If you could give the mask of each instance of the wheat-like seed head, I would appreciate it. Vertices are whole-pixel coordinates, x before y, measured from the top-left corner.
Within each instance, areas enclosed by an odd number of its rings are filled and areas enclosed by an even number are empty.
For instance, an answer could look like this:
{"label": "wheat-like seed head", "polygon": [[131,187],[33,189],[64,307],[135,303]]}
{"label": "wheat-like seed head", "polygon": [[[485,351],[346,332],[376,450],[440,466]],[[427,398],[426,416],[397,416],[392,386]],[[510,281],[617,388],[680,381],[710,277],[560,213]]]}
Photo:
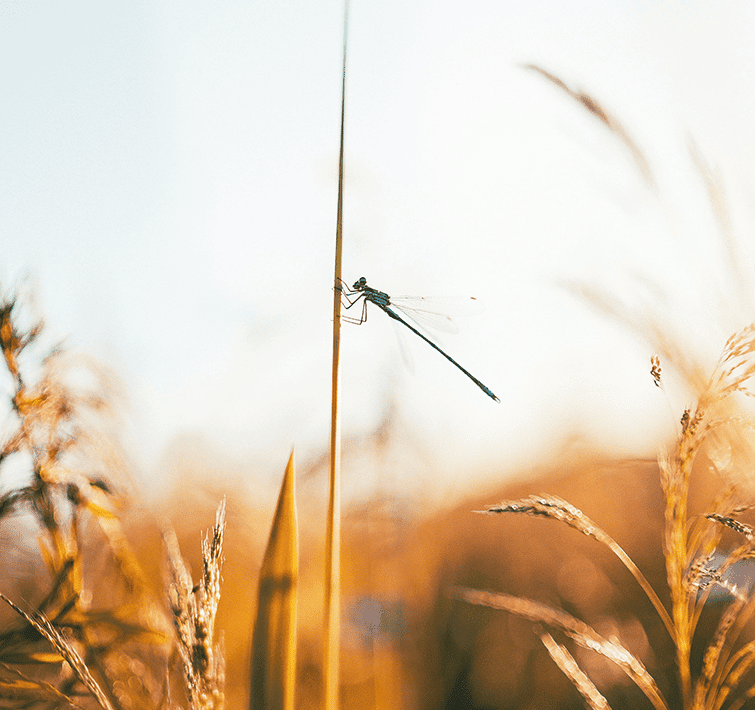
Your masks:
{"label": "wheat-like seed head", "polygon": [[215,524],[202,541],[203,564],[203,576],[195,587],[181,556],[175,533],[166,530],[164,537],[172,579],[169,589],[169,599],[178,641],[178,647],[191,710],[223,710],[224,661],[221,646],[215,642],[215,618],[220,596],[226,504],[224,499],[217,509]]}
{"label": "wheat-like seed head", "polygon": [[565,501],[555,496],[541,495],[514,501],[505,501],[497,505],[489,506],[483,511],[473,511],[479,513],[491,514],[500,513],[518,513],[533,516],[540,516],[557,520],[577,530],[583,534],[605,543],[607,537],[600,528],[593,523],[582,511]]}

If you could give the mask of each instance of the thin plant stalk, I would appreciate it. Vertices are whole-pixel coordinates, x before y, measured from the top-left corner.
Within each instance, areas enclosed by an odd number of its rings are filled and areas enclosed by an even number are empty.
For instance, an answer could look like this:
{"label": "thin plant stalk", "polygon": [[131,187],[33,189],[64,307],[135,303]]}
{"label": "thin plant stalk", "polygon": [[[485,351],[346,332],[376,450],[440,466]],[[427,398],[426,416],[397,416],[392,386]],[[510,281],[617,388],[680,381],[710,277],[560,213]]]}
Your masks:
{"label": "thin plant stalk", "polygon": [[678,464],[679,469],[678,486],[669,490],[666,501],[666,557],[667,573],[672,599],[672,613],[675,630],[675,643],[682,695],[685,708],[689,705],[692,687],[690,668],[691,640],[692,633],[689,598],[685,578],[688,554],[687,543],[687,494],[693,459],[685,450],[683,437],[680,446]]}
{"label": "thin plant stalk", "polygon": [[340,137],[337,217],[333,301],[333,343],[329,496],[325,551],[326,564],[325,577],[323,664],[324,690],[324,709],[335,710],[339,705],[340,601],[340,543],[341,531],[340,508],[340,422],[339,405],[341,302],[343,195],[345,118],[348,0],[344,10],[341,123]]}

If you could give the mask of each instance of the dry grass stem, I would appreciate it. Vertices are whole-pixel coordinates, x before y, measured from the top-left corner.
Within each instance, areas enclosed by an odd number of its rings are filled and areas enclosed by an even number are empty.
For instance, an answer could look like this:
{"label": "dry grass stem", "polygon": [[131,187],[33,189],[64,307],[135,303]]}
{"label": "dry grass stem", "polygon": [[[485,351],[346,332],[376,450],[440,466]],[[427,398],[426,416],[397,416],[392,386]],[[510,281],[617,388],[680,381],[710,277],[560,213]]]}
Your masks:
{"label": "dry grass stem", "polygon": [[342,67],[342,88],[337,209],[334,268],[333,299],[333,348],[331,382],[330,470],[329,483],[329,499],[326,526],[324,585],[323,636],[324,697],[323,701],[325,710],[335,710],[339,707],[340,669],[340,590],[341,502],[340,493],[341,477],[340,384],[340,343],[342,302],[340,288],[342,279],[344,164],[347,51],[349,4],[344,0],[344,11]]}
{"label": "dry grass stem", "polygon": [[610,113],[592,96],[578,89],[571,88],[562,80],[543,68],[533,64],[528,64],[523,67],[535,71],[557,86],[578,102],[600,121],[621,140],[632,156],[638,169],[649,186],[655,189],[655,180],[648,161],[643,152],[620,121]]}
{"label": "dry grass stem", "polygon": [[562,671],[572,682],[591,710],[610,710],[610,706],[605,698],[579,666],[573,657],[563,645],[557,643],[550,634],[541,631],[539,635],[550,656]]}
{"label": "dry grass stem", "polygon": [[28,614],[0,592],[0,598],[29,623],[42,636],[48,640],[56,652],[67,662],[83,685],[87,688],[100,706],[105,710],[114,710],[112,703],[96,680],[72,643],[61,634],[44,615],[39,612]]}
{"label": "dry grass stem", "polygon": [[616,664],[643,692],[657,710],[669,709],[655,682],[639,660],[618,642],[606,640],[586,624],[562,610],[531,600],[504,594],[461,587],[454,587],[448,591],[451,597],[470,603],[508,611],[534,622],[538,622],[561,631],[583,648],[594,651]]}

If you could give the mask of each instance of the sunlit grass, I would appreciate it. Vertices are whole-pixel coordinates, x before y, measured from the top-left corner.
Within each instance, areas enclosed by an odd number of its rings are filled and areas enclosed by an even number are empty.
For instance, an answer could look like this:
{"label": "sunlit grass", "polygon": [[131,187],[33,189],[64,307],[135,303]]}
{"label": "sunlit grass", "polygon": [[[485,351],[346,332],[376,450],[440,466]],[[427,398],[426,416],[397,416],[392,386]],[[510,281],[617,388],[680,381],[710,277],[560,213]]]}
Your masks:
{"label": "sunlit grass", "polygon": [[[219,597],[223,520],[222,505],[213,534],[203,546],[205,569],[201,582],[195,588],[182,563],[175,539],[167,539],[174,574],[172,582],[165,586],[148,581],[120,520],[127,498],[115,491],[128,484],[111,435],[111,392],[102,372],[88,364],[73,361],[60,349],[46,350],[41,344],[42,322],[24,328],[20,305],[12,294],[0,301],[0,341],[11,386],[9,409],[12,425],[1,446],[0,461],[4,474],[14,462],[25,469],[24,481],[6,491],[0,499],[0,514],[5,522],[26,518],[37,531],[38,552],[48,576],[39,582],[40,599],[1,597],[19,616],[19,622],[0,633],[0,697],[15,707],[97,706],[109,710],[132,708],[169,708],[186,701],[189,708],[222,708],[222,655],[215,650],[212,627]],[[172,687],[183,688],[186,697],[171,698]],[[176,652],[183,660],[180,670],[175,665]],[[178,634],[170,632],[172,617]]]}
{"label": "sunlit grass", "polygon": [[[687,370],[688,383],[697,393],[697,404],[679,413],[679,435],[672,447],[659,456],[660,481],[665,511],[663,533],[657,543],[664,556],[668,590],[656,591],[620,545],[581,510],[556,496],[542,495],[507,501],[488,507],[487,514],[517,514],[558,520],[609,549],[628,569],[653,606],[673,645],[681,705],[686,710],[712,710],[724,707],[740,707],[755,694],[755,641],[741,637],[755,610],[755,599],[748,588],[740,588],[728,579],[728,572],[755,556],[752,527],[738,519],[751,508],[751,484],[742,485],[752,474],[751,447],[746,443],[749,431],[755,430],[755,421],[744,412],[740,396],[754,396],[748,386],[755,371],[755,326],[750,325],[728,338],[716,368],[707,380],[701,378],[698,371]],[[570,613],[549,604],[504,593],[466,587],[453,587],[449,592],[455,599],[508,611],[565,636],[576,645],[600,655],[617,665],[658,710],[676,707],[666,699],[640,659],[617,639],[608,639]],[[570,87],[545,70],[530,66],[581,103],[625,144],[646,182],[656,187],[648,161],[623,126],[590,95]],[[572,682],[590,708],[610,708],[605,697],[564,646],[548,633],[536,630],[552,659]],[[722,448],[728,451],[729,461],[722,465],[720,484],[704,510],[692,512],[689,505],[695,460],[700,456]],[[713,608],[708,604],[714,589],[723,590],[727,599],[712,635],[698,634],[701,617]],[[701,171],[720,224],[725,227],[720,197],[706,170]],[[652,355],[650,373],[655,385],[663,388],[661,357]],[[739,543],[723,545],[724,527],[739,533]],[[601,307],[601,295],[587,287],[575,288]],[[646,525],[642,510],[626,511],[637,516],[637,526]],[[737,454],[745,471],[729,464]],[[693,648],[701,647],[702,661],[694,659]],[[668,593],[670,610],[665,607],[659,596]]]}

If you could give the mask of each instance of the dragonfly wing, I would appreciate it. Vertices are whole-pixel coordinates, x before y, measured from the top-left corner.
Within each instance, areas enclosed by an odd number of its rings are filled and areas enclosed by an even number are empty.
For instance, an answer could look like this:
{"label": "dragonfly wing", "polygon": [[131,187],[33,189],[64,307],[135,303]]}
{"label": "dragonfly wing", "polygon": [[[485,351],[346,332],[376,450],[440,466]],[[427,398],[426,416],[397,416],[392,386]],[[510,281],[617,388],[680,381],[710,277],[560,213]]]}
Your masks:
{"label": "dragonfly wing", "polygon": [[411,348],[408,340],[409,336],[406,328],[403,327],[396,323],[393,328],[402,360],[407,371],[412,374],[416,373],[415,363],[411,352]]}
{"label": "dragonfly wing", "polygon": [[428,312],[453,317],[479,315],[484,309],[482,303],[474,297],[447,297],[425,296],[391,296],[391,303],[403,308]]}
{"label": "dragonfly wing", "polygon": [[392,304],[401,315],[404,316],[426,330],[454,334],[458,333],[458,327],[449,316],[404,306],[392,302]]}
{"label": "dragonfly wing", "polygon": [[461,316],[474,315],[482,310],[481,304],[475,298],[413,297],[409,296],[391,297],[391,305],[424,328],[435,331],[454,334],[459,331],[451,316]]}

